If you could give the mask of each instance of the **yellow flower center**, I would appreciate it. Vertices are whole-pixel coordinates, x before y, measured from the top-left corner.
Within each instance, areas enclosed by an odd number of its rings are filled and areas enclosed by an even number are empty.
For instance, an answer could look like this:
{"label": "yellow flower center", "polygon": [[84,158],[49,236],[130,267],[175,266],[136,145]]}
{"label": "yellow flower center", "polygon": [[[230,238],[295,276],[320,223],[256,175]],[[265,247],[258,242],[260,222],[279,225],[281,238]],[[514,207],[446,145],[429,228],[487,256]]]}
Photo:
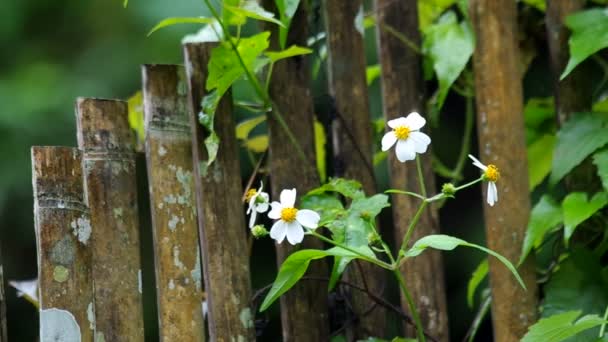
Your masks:
{"label": "yellow flower center", "polygon": [[249,189],[246,194],[245,198],[245,202],[249,202],[251,199],[252,198],[257,194],[257,190],[255,189]]}
{"label": "yellow flower center", "polygon": [[488,181],[495,182],[500,178],[500,174],[498,169],[495,165],[491,164],[489,164],[484,174],[485,177]]}
{"label": "yellow flower center", "polygon": [[407,139],[410,133],[410,129],[406,126],[399,126],[394,129],[394,131],[396,136],[399,140],[403,140]]}
{"label": "yellow flower center", "polygon": [[286,222],[292,222],[296,219],[296,215],[298,211],[298,209],[291,207],[287,207],[289,208],[283,208],[281,212],[281,220],[285,221]]}

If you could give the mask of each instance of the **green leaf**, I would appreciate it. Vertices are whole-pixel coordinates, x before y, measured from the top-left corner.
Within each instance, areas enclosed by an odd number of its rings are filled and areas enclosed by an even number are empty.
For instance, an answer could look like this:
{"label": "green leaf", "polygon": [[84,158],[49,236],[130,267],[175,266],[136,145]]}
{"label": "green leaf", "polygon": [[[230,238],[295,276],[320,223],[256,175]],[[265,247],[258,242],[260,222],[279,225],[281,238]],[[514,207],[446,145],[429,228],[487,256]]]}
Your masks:
{"label": "green leaf", "polygon": [[542,124],[548,120],[554,120],[555,116],[555,112],[554,101],[553,97],[538,98],[537,97],[531,98],[526,102],[524,109],[524,114],[525,126],[529,128],[536,129]]}
{"label": "green leaf", "polygon": [[213,22],[213,18],[199,17],[170,17],[172,18],[167,18],[163,20],[153,27],[148,34],[149,36],[158,30],[166,27],[175,25],[180,24],[190,24],[194,23],[199,24],[209,24]]}
{"label": "green leaf", "polygon": [[608,191],[608,149],[604,149],[597,152],[593,156],[593,162],[597,168],[597,172],[603,184],[604,190]]}
{"label": "green leaf", "polygon": [[126,8],[127,8],[128,4],[128,1],[130,0],[124,0],[123,3],[123,7]]}
{"label": "green leaf", "polygon": [[419,26],[421,31],[425,31],[427,27],[433,23],[445,10],[455,4],[457,0],[419,0],[418,4]]}
{"label": "green leaf", "polygon": [[275,4],[279,12],[279,17],[281,22],[283,26],[279,28],[279,40],[281,48],[285,49],[286,43],[288,30],[291,24],[291,21],[297,10],[300,0],[275,0]]}
{"label": "green leaf", "polygon": [[309,54],[313,52],[313,50],[304,47],[293,45],[286,49],[281,51],[273,52],[269,51],[264,54],[269,58],[271,62],[275,62],[279,60],[291,57],[302,55]]}
{"label": "green leaf", "polygon": [[599,148],[608,143],[608,134],[605,133],[608,126],[608,121],[605,115],[594,113],[577,113],[565,123],[558,133],[556,146],[553,155],[553,159],[552,172],[550,176],[550,184],[554,185],[558,182],[569,172],[591,154]]}
{"label": "green leaf", "polygon": [[587,193],[577,192],[567,194],[562,203],[562,208],[563,212],[565,229],[564,230],[564,238],[566,245],[574,232],[577,226],[589,218],[595,213],[608,204],[608,193],[602,192],[596,193],[589,201]]}
{"label": "green leaf", "polygon": [[274,18],[274,13],[267,11],[262,7],[258,4],[257,0],[246,0],[238,6],[233,6],[228,4],[224,4],[224,9],[229,11],[236,15],[241,16],[247,17],[258,20],[270,22],[276,24],[281,27],[285,27],[285,25],[280,21]]}
{"label": "green leaf", "polygon": [[423,48],[423,53],[431,58],[439,83],[439,87],[436,105],[437,110],[441,109],[450,87],[462,72],[466,66],[474,50],[474,39],[472,31],[468,23],[465,21],[458,23],[456,15],[453,11],[448,11],[439,19],[438,23],[428,27],[424,33]]}
{"label": "green leaf", "polygon": [[512,273],[523,288],[526,289],[526,287],[512,263],[501,255],[489,249],[452,236],[439,234],[435,235],[429,235],[422,238],[415,243],[409,250],[405,252],[405,257],[414,257],[422,253],[426,249],[430,247],[436,249],[448,251],[454,249],[459,246],[463,246],[475,248],[480,250],[495,257],[507,267]]}
{"label": "green leaf", "polygon": [[551,170],[553,158],[553,154],[552,152],[554,148],[556,139],[555,135],[549,134],[545,134],[536,140],[529,146],[527,150],[529,182],[529,190],[531,191],[542,182]]}
{"label": "green leaf", "polygon": [[543,12],[547,11],[546,10],[546,7],[545,0],[523,0],[521,1]]}
{"label": "green leaf", "polygon": [[145,135],[144,121],[143,104],[142,92],[138,91],[132,96],[128,100],[128,121],[130,126],[136,133],[139,141],[143,142]]}
{"label": "green leaf", "polygon": [[522,342],[560,342],[581,332],[600,325],[606,321],[596,315],[586,315],[577,319],[582,314],[581,310],[570,311],[551,316],[540,320],[529,328],[528,333],[523,337]]}
{"label": "green leaf", "polygon": [[260,312],[264,311],[278,298],[296,284],[296,283],[305,273],[311,261],[325,257],[330,255],[327,251],[310,249],[304,249],[296,252],[292,254],[283,262],[271,289],[265,298],[260,308]]}
{"label": "green leaf", "polygon": [[327,179],[326,154],[326,150],[325,148],[327,141],[325,130],[323,125],[316,119],[314,121],[314,128],[316,160],[316,164],[319,176],[321,182],[325,182]]}
{"label": "green leaf", "polygon": [[217,89],[204,96],[201,102],[201,111],[199,114],[199,123],[207,130],[208,134],[204,141],[205,146],[207,153],[207,161],[201,164],[201,174],[206,175],[208,166],[210,166],[214,161],[216,159],[220,141],[214,129],[214,121],[216,109],[220,99]]}
{"label": "green leaf", "polygon": [[250,119],[245,120],[239,123],[236,127],[236,135],[237,139],[246,140],[249,136],[250,132],[256,127],[263,122],[267,120],[265,115],[261,115]]}
{"label": "green leaf", "polygon": [[608,13],[605,8],[594,8],[582,11],[572,14],[566,18],[566,26],[570,29],[571,33],[569,43],[570,58],[566,67],[560,78],[561,81],[578,65],[590,56],[604,48],[608,47]]}
{"label": "green leaf", "polygon": [[378,64],[373,65],[367,66],[366,71],[366,82],[369,87],[379,76],[380,78],[381,70],[381,66]]}
{"label": "green leaf", "polygon": [[317,195],[306,195],[301,198],[300,203],[301,208],[316,211],[320,216],[319,226],[324,226],[328,223],[346,215],[346,211],[345,211],[341,201],[333,195],[325,194],[321,194]]}
{"label": "green leaf", "polygon": [[260,153],[264,152],[268,149],[269,139],[268,135],[264,134],[251,138],[247,139],[244,144],[247,149],[251,151],[256,153]]}
{"label": "green leaf", "polygon": [[488,273],[488,262],[487,258],[484,258],[474,271],[468,283],[467,290],[467,303],[470,308],[472,308],[474,304],[474,297],[476,290],[480,283],[484,280]]}
{"label": "green leaf", "polygon": [[364,197],[361,183],[354,180],[348,180],[341,178],[331,178],[329,182],[317,188],[310,191],[309,194],[321,194],[327,192],[336,192],[348,198],[360,198]]}
{"label": "green leaf", "polygon": [[562,211],[558,203],[549,195],[543,195],[539,201],[532,210],[522,248],[522,254],[520,260],[520,265],[533,248],[538,248],[541,244],[546,234],[553,230],[563,222]]}

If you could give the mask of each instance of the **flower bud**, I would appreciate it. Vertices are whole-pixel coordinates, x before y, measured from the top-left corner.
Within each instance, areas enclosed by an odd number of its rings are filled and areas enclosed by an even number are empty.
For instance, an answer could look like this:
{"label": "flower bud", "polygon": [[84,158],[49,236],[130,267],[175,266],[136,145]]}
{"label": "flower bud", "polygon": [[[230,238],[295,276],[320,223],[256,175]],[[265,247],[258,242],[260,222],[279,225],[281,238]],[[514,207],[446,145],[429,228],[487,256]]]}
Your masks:
{"label": "flower bud", "polygon": [[456,192],[456,187],[451,183],[444,183],[442,186],[442,193],[447,196],[450,197],[454,197],[454,195]]}
{"label": "flower bud", "polygon": [[269,233],[266,228],[262,225],[257,225],[253,227],[252,226],[251,231],[252,235],[256,238],[260,238],[265,236],[269,234]]}
{"label": "flower bud", "polygon": [[381,239],[377,232],[373,231],[374,232],[370,232],[367,237],[368,243],[371,246],[380,245],[381,243]]}

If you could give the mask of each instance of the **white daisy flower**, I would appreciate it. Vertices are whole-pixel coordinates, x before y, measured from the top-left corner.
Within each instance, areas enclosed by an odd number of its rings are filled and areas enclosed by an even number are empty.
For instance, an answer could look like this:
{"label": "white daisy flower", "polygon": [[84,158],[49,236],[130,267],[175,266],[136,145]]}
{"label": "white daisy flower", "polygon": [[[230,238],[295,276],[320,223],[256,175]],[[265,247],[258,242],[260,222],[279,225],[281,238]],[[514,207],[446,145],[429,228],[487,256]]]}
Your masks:
{"label": "white daisy flower", "polygon": [[311,229],[317,229],[320,218],[319,214],[314,211],[305,209],[298,210],[294,207],[296,198],[296,188],[290,190],[288,189],[283,190],[280,195],[280,203],[275,201],[271,203],[271,209],[268,215],[269,218],[277,220],[273,225],[270,231],[270,237],[280,243],[286,238],[293,245],[301,242],[304,237],[304,227]]}
{"label": "white daisy flower", "polygon": [[382,146],[382,151],[388,151],[396,142],[396,153],[397,159],[401,162],[416,159],[416,153],[425,153],[431,141],[429,136],[419,131],[424,126],[426,121],[421,115],[416,112],[412,112],[406,117],[401,117],[388,121],[387,124],[392,130],[384,135],[381,142]]}
{"label": "white daisy flower", "polygon": [[498,194],[497,190],[496,183],[500,177],[499,169],[494,165],[490,164],[486,166],[473,156],[469,154],[469,158],[473,160],[473,165],[479,168],[484,172],[483,176],[484,180],[488,181],[487,198],[487,203],[492,207],[498,200]]}
{"label": "white daisy flower", "polygon": [[250,189],[247,193],[245,197],[245,202],[248,202],[249,206],[247,211],[247,215],[250,215],[249,224],[249,228],[253,228],[255,224],[257,213],[265,213],[269,208],[269,197],[268,193],[262,191],[263,189],[263,184],[264,183],[260,182],[260,188],[256,190],[257,189]]}

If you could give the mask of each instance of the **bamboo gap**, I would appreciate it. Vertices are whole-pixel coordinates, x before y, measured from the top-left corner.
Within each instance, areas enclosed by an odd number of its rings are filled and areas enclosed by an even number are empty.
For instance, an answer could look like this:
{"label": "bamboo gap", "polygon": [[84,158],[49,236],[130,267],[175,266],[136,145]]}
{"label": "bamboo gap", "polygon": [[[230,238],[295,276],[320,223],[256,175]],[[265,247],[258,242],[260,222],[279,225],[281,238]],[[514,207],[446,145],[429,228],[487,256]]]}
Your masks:
{"label": "bamboo gap", "polygon": [[[521,157],[526,155],[523,115],[523,99],[517,40],[517,21],[516,2],[509,0],[471,0],[469,9],[476,36],[476,46],[474,54],[474,64],[478,130],[481,161],[487,164],[492,163],[500,169],[501,177],[497,184],[499,193],[499,202],[493,207],[484,204],[484,212],[488,247],[504,256],[514,264],[518,262],[529,216],[530,208],[527,161]],[[522,289],[508,269],[494,258],[489,258],[492,298],[492,314],[495,342],[518,341],[536,319],[537,294],[534,257],[530,256],[518,269],[528,289]]]}
{"label": "bamboo gap", "polygon": [[[298,153],[294,153],[294,148],[285,130],[272,114],[268,115],[270,179],[273,198],[279,198],[282,189],[297,188],[299,198],[320,183],[316,167],[314,132],[314,108],[310,88],[311,82],[308,56],[297,56],[275,63],[269,89],[270,95],[280,111],[286,124],[292,132],[296,132],[295,137],[306,157],[305,162]],[[282,336],[284,341],[324,341],[329,339],[328,295],[326,282],[303,281],[297,283],[292,289],[280,297],[281,307]],[[307,3],[301,2],[292,20],[285,47],[293,45],[305,46],[308,36]],[[278,267],[292,253],[298,249],[323,249],[322,241],[312,238],[305,238],[301,245],[296,247],[286,242],[276,245]],[[312,262],[305,276],[327,278],[329,274],[327,264],[323,261]],[[270,24],[264,28],[271,30],[271,50],[280,50],[279,39],[279,31],[276,25]],[[265,0],[265,7],[277,11],[273,1]]]}
{"label": "bamboo gap", "polygon": [[37,246],[40,314],[40,338],[42,342],[59,340],[66,341],[94,341],[95,310],[91,264],[92,251],[90,238],[92,233],[88,209],[83,195],[82,160],[80,151],[76,148],[64,147],[32,147],[32,178],[34,197],[34,212]]}
{"label": "bamboo gap", "polygon": [[175,65],[147,65],[142,67],[143,93],[146,134],[145,145],[152,217],[157,295],[159,314],[159,333],[161,341],[205,341],[205,330],[201,304],[203,299],[201,273],[200,251],[198,243],[198,231],[194,191],[191,132],[187,109],[187,86],[183,68]]}
{"label": "bamboo gap", "polygon": [[78,136],[78,146],[83,152],[83,165],[85,184],[85,193],[91,213],[91,234],[93,262],[92,267],[95,293],[96,317],[96,340],[115,341],[144,341],[139,232],[135,161],[133,146],[134,138],[127,120],[128,111],[126,101],[79,98],[76,103]]}
{"label": "bamboo gap", "polygon": [[[424,85],[421,74],[422,64],[420,55],[384,29],[387,25],[409,38],[416,46],[420,46],[421,39],[418,24],[417,1],[375,0],[377,40],[382,73],[381,82],[384,115],[387,121],[415,111],[420,113],[423,108],[423,93]],[[440,251],[434,250],[409,260],[401,269],[418,309],[425,330],[430,332],[433,337],[440,341],[449,341],[448,317],[442,257]],[[421,193],[415,161],[402,163],[396,159],[395,154],[391,152],[388,156],[391,188],[402,189]],[[420,204],[420,200],[409,196],[393,195],[391,199],[396,242],[401,241]],[[439,233],[439,227],[437,207],[432,205],[424,212],[412,237],[412,244],[423,236]],[[435,188],[435,178],[431,163],[432,157],[430,151],[421,156],[425,182],[429,191],[433,192]],[[415,326],[405,325],[407,335],[415,336]],[[409,311],[407,301],[402,296],[401,305],[405,312]],[[428,135],[429,125],[425,127]]]}
{"label": "bamboo gap", "polygon": [[3,272],[2,252],[0,247],[0,342],[8,342],[7,334],[6,311],[5,283],[4,279]]}
{"label": "bamboo gap", "polygon": [[[356,17],[363,14],[363,5],[361,0],[341,1],[323,0],[323,9],[327,36],[328,56],[328,71],[329,91],[334,103],[335,120],[332,125],[335,175],[360,181],[367,195],[375,193],[375,184],[372,160],[372,136],[366,80],[366,66],[362,24],[359,28]],[[363,294],[358,294],[352,298],[356,314],[367,314],[361,317],[355,333],[356,337],[373,336],[385,336],[386,310],[377,307],[371,308],[376,304]],[[370,292],[381,295],[384,291],[385,283],[385,272],[370,263],[358,262],[349,267],[345,275],[355,284],[368,288]]]}
{"label": "bamboo gap", "polygon": [[207,169],[203,169],[207,159],[204,141],[207,133],[198,121],[201,100],[206,95],[205,84],[207,77],[207,66],[214,44],[185,44],[184,49],[189,95],[193,157],[199,224],[199,233],[203,264],[205,286],[209,311],[209,333],[211,341],[255,340],[255,331],[250,303],[251,295],[251,286],[249,270],[249,256],[242,251],[247,251],[246,228],[241,200],[242,188],[240,170],[240,165],[234,120],[232,116],[232,100],[230,91],[224,96],[217,108],[214,127],[220,141],[217,158]]}

